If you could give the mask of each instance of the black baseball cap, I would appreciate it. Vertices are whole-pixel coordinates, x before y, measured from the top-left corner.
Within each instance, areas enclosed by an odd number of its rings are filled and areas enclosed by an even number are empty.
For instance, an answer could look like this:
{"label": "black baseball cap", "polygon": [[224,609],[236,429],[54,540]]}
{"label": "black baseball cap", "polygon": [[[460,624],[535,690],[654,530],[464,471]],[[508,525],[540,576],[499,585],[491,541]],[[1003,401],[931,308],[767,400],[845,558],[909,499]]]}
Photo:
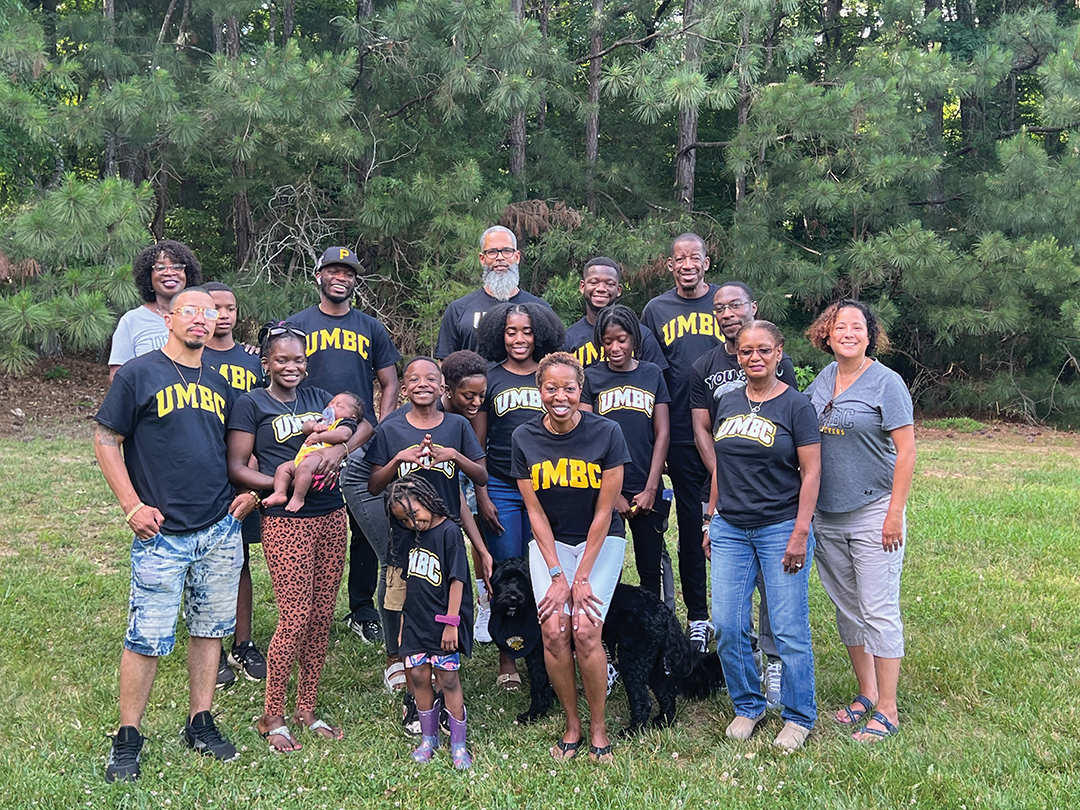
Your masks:
{"label": "black baseball cap", "polygon": [[318,273],[323,267],[331,265],[341,265],[353,268],[358,274],[362,272],[362,267],[357,257],[353,251],[343,246],[336,246],[326,249],[319,259],[314,272]]}

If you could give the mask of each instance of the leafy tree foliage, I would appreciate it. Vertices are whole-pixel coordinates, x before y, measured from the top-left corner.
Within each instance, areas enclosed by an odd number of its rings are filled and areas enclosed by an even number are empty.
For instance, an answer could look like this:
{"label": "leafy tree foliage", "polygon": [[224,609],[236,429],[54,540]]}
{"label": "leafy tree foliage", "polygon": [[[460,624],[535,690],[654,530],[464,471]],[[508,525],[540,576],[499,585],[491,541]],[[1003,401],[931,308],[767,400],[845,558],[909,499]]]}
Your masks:
{"label": "leafy tree foliage", "polygon": [[1073,421],[1080,417],[1080,194],[1080,156],[1073,141],[1080,127],[1080,14],[1073,4],[990,0],[627,0],[314,0],[169,0],[54,3],[4,0],[0,13],[0,369],[18,372],[38,353],[100,347],[133,295],[126,277],[131,256],[151,238],[179,238],[196,248],[208,275],[234,282],[250,325],[311,302],[310,271],[322,248],[337,242],[356,247],[370,271],[360,292],[362,305],[385,319],[403,349],[428,348],[445,304],[478,284],[477,237],[494,221],[515,229],[524,248],[523,286],[546,295],[567,320],[580,313],[575,278],[585,259],[601,252],[625,263],[626,301],[637,307],[670,283],[663,262],[671,236],[692,228],[707,237],[716,278],[740,277],[758,289],[762,314],[782,324],[798,364],[823,364],[800,333],[825,302],[857,294],[875,305],[893,336],[894,358],[924,407]]}

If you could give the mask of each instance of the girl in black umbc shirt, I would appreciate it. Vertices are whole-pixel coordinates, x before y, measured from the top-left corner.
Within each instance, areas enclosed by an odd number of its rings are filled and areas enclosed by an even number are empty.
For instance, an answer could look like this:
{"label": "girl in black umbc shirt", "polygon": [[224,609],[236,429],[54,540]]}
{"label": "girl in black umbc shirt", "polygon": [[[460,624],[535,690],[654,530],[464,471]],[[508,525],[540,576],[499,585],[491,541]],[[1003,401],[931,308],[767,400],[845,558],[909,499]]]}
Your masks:
{"label": "girl in black umbc shirt", "polygon": [[637,317],[629,307],[617,303],[600,311],[595,328],[595,345],[602,348],[607,360],[586,369],[581,407],[619,422],[633,459],[624,470],[623,491],[616,501],[616,510],[628,524],[633,535],[635,560],[641,585],[661,599],[661,557],[664,540],[664,525],[670,510],[670,502],[657,497],[669,445],[669,394],[661,368],[654,363],[638,360],[635,355],[640,354],[641,333]]}
{"label": "girl in black umbc shirt", "polygon": [[623,466],[632,459],[618,423],[579,409],[584,374],[579,362],[569,353],[557,352],[542,359],[536,374],[545,413],[518,428],[513,435],[512,471],[527,508],[534,538],[529,545],[530,572],[541,624],[547,670],[566,717],[566,731],[550,752],[555,759],[573,758],[585,740],[578,708],[572,637],[590,714],[589,747],[591,760],[607,763],[613,761],[604,717],[607,682],[607,660],[601,644],[603,623],[621,571],[625,549],[622,522],[613,510],[623,485]]}

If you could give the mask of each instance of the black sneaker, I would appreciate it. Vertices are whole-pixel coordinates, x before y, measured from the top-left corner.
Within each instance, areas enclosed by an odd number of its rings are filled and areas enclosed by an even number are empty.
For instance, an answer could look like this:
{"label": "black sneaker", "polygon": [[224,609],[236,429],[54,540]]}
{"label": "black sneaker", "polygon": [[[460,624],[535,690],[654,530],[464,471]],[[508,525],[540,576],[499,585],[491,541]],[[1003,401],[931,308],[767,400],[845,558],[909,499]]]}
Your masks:
{"label": "black sneaker", "polygon": [[229,666],[244,674],[247,679],[253,681],[265,680],[267,673],[267,666],[265,658],[254,642],[249,640],[234,646],[228,657]]}
{"label": "black sneaker", "polygon": [[350,616],[345,619],[346,626],[356,634],[360,639],[366,643],[378,643],[383,641],[384,635],[382,626],[379,621],[369,620],[359,621]]}
{"label": "black sneaker", "polygon": [[210,711],[202,711],[189,720],[182,733],[182,739],[187,746],[203,754],[211,755],[221,761],[226,762],[238,759],[240,755],[235,746],[219,733]]}
{"label": "black sneaker", "polygon": [[106,783],[112,783],[118,781],[136,781],[140,775],[140,758],[145,738],[135,726],[121,726],[115,736],[109,737],[112,741],[112,747],[107,762],[105,777]]}
{"label": "black sneaker", "polygon": [[402,726],[405,733],[410,736],[417,737],[421,736],[421,731],[420,720],[414,696],[406,691],[403,697],[402,722]]}
{"label": "black sneaker", "polygon": [[236,681],[236,677],[229,665],[229,659],[223,647],[220,656],[219,666],[215,688],[222,689],[232,685]]}

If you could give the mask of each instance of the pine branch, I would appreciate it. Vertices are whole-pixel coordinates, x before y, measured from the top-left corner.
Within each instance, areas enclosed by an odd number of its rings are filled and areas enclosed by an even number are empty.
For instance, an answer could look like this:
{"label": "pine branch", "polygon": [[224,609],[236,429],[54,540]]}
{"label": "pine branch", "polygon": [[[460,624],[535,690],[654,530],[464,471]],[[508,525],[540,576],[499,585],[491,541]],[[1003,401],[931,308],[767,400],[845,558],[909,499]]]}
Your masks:
{"label": "pine branch", "polygon": [[698,148],[726,148],[731,146],[731,141],[717,141],[703,142],[697,141],[689,144],[678,152],[676,156],[678,158]]}
{"label": "pine branch", "polygon": [[958,194],[945,199],[933,200],[914,201],[907,204],[910,206],[926,206],[943,205],[953,201],[964,199],[963,195]]}
{"label": "pine branch", "polygon": [[400,107],[393,112],[383,116],[383,120],[389,120],[401,114],[407,109],[415,104],[427,101],[429,99],[437,92],[437,88],[421,96],[419,96],[403,103]]}
{"label": "pine branch", "polygon": [[1017,129],[1006,131],[997,135],[996,139],[1000,140],[1025,132],[1033,134],[1052,134],[1070,130],[1080,128],[1080,121],[1073,124],[1060,127],[1041,127],[1023,126]]}
{"label": "pine branch", "polygon": [[658,39],[667,39],[676,37],[689,32],[696,26],[698,21],[696,20],[673,32],[656,32],[640,38],[623,38],[600,51],[575,60],[575,64],[586,64],[594,59],[598,59],[619,48],[629,45],[640,45]]}

